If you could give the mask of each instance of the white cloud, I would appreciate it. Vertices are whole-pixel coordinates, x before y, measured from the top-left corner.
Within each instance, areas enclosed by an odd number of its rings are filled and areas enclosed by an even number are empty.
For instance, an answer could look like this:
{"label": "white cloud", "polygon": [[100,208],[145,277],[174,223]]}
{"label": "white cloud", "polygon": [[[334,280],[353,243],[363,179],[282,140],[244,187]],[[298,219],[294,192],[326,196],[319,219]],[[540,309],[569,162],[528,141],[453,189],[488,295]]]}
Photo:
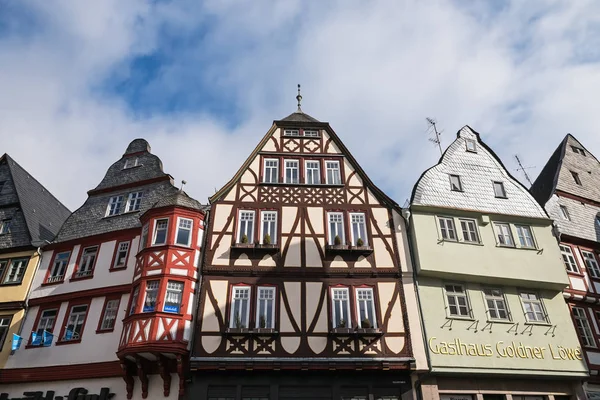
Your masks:
{"label": "white cloud", "polygon": [[[25,7],[36,23],[29,34],[13,27],[0,31],[0,152],[8,152],[72,209],[77,208],[134,137],[145,137],[176,180],[187,179],[187,192],[202,201],[231,177],[274,120],[285,116],[295,109],[295,85],[302,82],[305,111],[324,121],[329,121],[375,182],[402,205],[420,173],[438,160],[439,152],[427,141],[425,116],[435,117],[443,130],[443,145],[448,145],[459,128],[469,123],[515,173],[512,155],[518,152],[536,176],[565,133],[571,132],[600,157],[600,136],[594,133],[600,121],[595,98],[600,86],[598,39],[600,4],[592,2],[514,2],[492,10],[486,2],[471,3],[466,9],[460,2],[385,1],[291,2],[152,2],[115,0],[99,2],[29,2]],[[157,50],[176,52],[142,95],[151,98],[202,89],[216,91],[233,102],[235,128],[226,116],[206,112],[136,113],[122,99],[102,90],[100,86],[112,73],[122,78],[128,76],[127,64],[135,57]],[[165,35],[175,35],[187,45],[171,49]]]}

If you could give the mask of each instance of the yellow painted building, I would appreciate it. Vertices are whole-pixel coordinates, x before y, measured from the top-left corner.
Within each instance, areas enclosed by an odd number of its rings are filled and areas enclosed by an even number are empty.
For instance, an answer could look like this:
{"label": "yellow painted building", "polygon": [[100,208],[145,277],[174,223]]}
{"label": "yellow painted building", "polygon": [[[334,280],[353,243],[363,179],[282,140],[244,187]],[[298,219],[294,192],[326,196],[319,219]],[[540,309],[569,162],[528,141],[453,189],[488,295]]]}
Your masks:
{"label": "yellow painted building", "polygon": [[21,323],[25,314],[28,293],[38,265],[41,260],[40,247],[52,239],[71,212],[36,180],[6,153],[0,159],[0,368],[3,368],[10,354],[13,334],[20,334]]}

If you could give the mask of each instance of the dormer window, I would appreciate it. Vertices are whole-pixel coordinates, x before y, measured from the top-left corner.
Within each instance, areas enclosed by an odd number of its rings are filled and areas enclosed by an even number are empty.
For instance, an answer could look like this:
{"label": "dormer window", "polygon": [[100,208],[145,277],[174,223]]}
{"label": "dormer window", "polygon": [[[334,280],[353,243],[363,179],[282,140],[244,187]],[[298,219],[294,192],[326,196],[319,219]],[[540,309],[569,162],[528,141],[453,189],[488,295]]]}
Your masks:
{"label": "dormer window", "polygon": [[297,129],[285,129],[284,132],[284,136],[300,136],[300,131]]}
{"label": "dormer window", "polygon": [[[110,197],[106,213],[106,217],[118,215],[124,212],[126,213],[129,212],[137,211],[140,209],[143,192],[133,192],[126,195],[122,195],[114,196]],[[126,203],[124,205],[125,199],[127,199]]]}
{"label": "dormer window", "polygon": [[109,199],[109,203],[107,209],[106,216],[111,216],[116,215],[120,213],[121,208],[124,198],[125,197],[121,195],[119,196],[114,196]]}
{"label": "dormer window", "polygon": [[137,157],[135,158],[128,158],[125,160],[125,164],[123,169],[126,169],[135,167],[139,165],[139,161]]}
{"label": "dormer window", "polygon": [[468,139],[466,141],[466,149],[467,151],[476,153],[477,151],[476,141]]}
{"label": "dormer window", "polygon": [[6,234],[10,233],[12,219],[6,219],[1,221],[0,222],[0,234]]}
{"label": "dormer window", "polygon": [[498,181],[494,181],[496,182],[493,182],[494,193],[496,198],[507,198],[506,193],[503,182]]}
{"label": "dormer window", "polygon": [[581,181],[578,173],[573,171],[570,171],[571,174],[574,180],[577,185],[582,186],[582,182]]}
{"label": "dormer window", "polygon": [[585,156],[585,152],[582,148],[575,146],[571,146],[573,152],[581,155]]}
{"label": "dormer window", "polygon": [[133,192],[128,195],[128,199],[126,208],[126,212],[138,211],[140,208],[142,198],[143,194],[142,192]]}
{"label": "dormer window", "polygon": [[450,178],[450,182],[451,190],[453,191],[457,191],[461,192],[463,191],[461,182],[460,177],[459,175],[450,175],[449,178]]}

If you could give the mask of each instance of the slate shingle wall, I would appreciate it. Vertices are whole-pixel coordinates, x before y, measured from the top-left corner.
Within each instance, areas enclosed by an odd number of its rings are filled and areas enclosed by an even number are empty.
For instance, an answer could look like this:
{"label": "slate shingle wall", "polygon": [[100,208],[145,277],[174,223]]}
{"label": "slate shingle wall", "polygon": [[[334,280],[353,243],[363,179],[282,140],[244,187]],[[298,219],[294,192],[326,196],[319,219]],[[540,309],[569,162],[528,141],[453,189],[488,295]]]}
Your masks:
{"label": "slate shingle wall", "polygon": [[[596,222],[596,218],[600,215],[600,208],[592,205],[568,198],[553,195],[551,199],[546,204],[546,209],[551,217],[553,218],[558,226],[561,233],[571,236],[586,239],[591,241],[600,242],[600,225]],[[565,221],[560,211],[559,205],[566,206],[570,219]]]}
{"label": "slate shingle wall", "polygon": [[18,206],[11,207],[0,207],[0,220],[11,218],[11,228],[9,233],[5,234],[0,234],[0,250],[2,250],[31,245],[31,242],[25,219],[21,210]]}
{"label": "slate shingle wall", "polygon": [[18,199],[8,164],[0,161],[0,182],[5,182],[0,192],[0,207],[4,205],[18,202]]}
{"label": "slate shingle wall", "polygon": [[[600,202],[600,164],[594,156],[586,150],[586,156],[574,152],[571,146],[583,147],[575,138],[569,135],[567,139],[567,144],[560,171],[557,186],[557,190],[564,191],[593,201]],[[577,172],[583,185],[577,185],[570,171]]]}

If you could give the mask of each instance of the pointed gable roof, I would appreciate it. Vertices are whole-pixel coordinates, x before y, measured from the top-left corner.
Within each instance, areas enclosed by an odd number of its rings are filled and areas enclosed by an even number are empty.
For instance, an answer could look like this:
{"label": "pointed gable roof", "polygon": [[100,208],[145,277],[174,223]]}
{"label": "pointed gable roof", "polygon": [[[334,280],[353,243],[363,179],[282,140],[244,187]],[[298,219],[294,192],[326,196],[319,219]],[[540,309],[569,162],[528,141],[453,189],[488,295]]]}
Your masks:
{"label": "pointed gable roof", "polygon": [[[547,214],[522,184],[509,173],[496,154],[480,139],[480,135],[467,125],[457,132],[457,138],[445,151],[438,164],[425,171],[414,186],[411,198],[411,205],[433,206],[491,213],[539,218],[548,218]],[[495,198],[493,181],[503,181],[507,198]],[[450,187],[449,175],[460,175],[463,191],[452,191]],[[467,146],[467,141],[473,141],[476,146],[476,152],[468,151]]]}
{"label": "pointed gable roof", "polygon": [[[597,158],[582,145],[574,136],[569,133],[564,138],[549,159],[530,189],[531,194],[544,206],[557,190],[569,193],[596,202],[600,202],[600,185],[598,184],[600,177],[600,163]],[[583,185],[579,185],[575,182],[571,171],[577,173]],[[574,147],[583,150],[584,154],[575,151]]]}
{"label": "pointed gable roof", "polygon": [[37,247],[41,245],[46,241],[52,240],[71,213],[69,209],[64,205],[38,181],[33,177],[19,164],[11,157],[6,153],[0,159],[0,164],[4,163],[8,166],[9,176],[15,191],[17,201],[24,218],[31,245]]}
{"label": "pointed gable roof", "polygon": [[[242,175],[247,169],[277,129],[281,127],[297,126],[301,126],[324,129],[331,139],[355,170],[358,175],[373,192],[378,200],[390,207],[400,209],[400,206],[374,184],[349,151],[339,137],[330,126],[328,122],[321,122],[302,112],[298,111],[281,120],[275,120],[269,130],[264,136],[230,181],[228,182],[212,196],[209,199],[209,203],[214,203],[227,195],[227,194],[241,178]],[[304,118],[304,122],[298,120]]]}

